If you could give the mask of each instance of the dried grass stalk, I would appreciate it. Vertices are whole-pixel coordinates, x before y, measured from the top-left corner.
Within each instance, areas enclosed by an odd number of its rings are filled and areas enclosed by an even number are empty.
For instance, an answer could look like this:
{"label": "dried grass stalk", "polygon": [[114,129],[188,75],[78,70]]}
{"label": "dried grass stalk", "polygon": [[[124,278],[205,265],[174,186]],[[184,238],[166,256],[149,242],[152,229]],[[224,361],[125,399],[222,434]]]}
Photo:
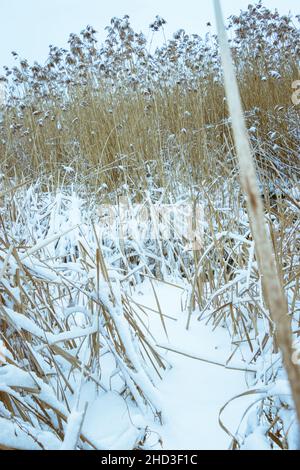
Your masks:
{"label": "dried grass stalk", "polygon": [[247,207],[252,233],[255,243],[256,254],[263,285],[264,299],[273,319],[276,329],[275,337],[282,353],[284,365],[288,376],[299,422],[300,422],[300,367],[292,362],[292,356],[293,352],[291,323],[288,313],[288,306],[278,272],[273,249],[267,230],[264,215],[264,209],[258,186],[255,167],[245,122],[237,80],[234,68],[219,0],[214,0],[214,4],[223,66],[226,92],[234,136],[236,150],[238,157],[240,169],[240,178],[242,187],[247,200]]}

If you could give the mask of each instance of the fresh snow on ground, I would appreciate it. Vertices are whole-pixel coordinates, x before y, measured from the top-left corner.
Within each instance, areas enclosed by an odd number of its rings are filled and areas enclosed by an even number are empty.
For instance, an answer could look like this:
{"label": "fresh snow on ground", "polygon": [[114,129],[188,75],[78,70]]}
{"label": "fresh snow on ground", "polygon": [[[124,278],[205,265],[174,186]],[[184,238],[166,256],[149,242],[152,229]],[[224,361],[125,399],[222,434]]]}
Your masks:
{"label": "fresh snow on ground", "polygon": [[[165,355],[172,368],[166,372],[164,378],[158,385],[163,402],[163,426],[156,424],[150,428],[161,436],[163,449],[227,449],[230,444],[230,437],[223,431],[218,422],[219,411],[227,400],[247,390],[244,372],[230,369],[184,356],[168,351]],[[224,328],[219,328],[214,331],[194,316],[188,332],[186,328],[187,316],[185,309],[185,296],[183,290],[158,282],[153,283],[159,302],[162,313],[174,317],[176,320],[165,319],[169,340],[161,327],[160,315],[149,312],[149,328],[159,343],[169,344],[177,349],[192,351],[198,356],[209,357],[217,362],[224,360],[230,355],[230,346],[229,337]],[[137,290],[133,296],[135,301],[151,309],[157,309],[157,303],[150,283],[146,280]],[[234,434],[238,426],[245,406],[245,399],[232,403],[224,415],[229,417],[229,428]]]}
{"label": "fresh snow on ground", "polygon": [[[82,205],[77,196],[56,198],[54,206],[50,194],[45,193],[45,204],[50,221],[28,217],[42,210],[28,196],[17,201],[27,201],[21,212],[29,222],[29,233],[37,233],[32,243],[26,227],[17,221],[10,228],[16,240],[28,240],[16,258],[12,248],[5,246],[1,248],[2,289],[6,297],[1,309],[1,317],[12,327],[6,331],[8,339],[0,342],[0,391],[31,407],[34,399],[41,400],[48,414],[51,409],[52,427],[36,427],[17,416],[12,416],[5,406],[1,406],[1,441],[4,447],[58,449],[80,448],[113,449],[226,449],[234,446],[242,449],[271,448],[268,435],[271,423],[262,406],[278,407],[289,449],[299,448],[298,434],[287,377],[280,365],[281,358],[266,341],[268,329],[260,288],[252,289],[256,284],[253,242],[244,235],[223,231],[215,232],[217,241],[229,238],[236,243],[236,250],[244,246],[245,264],[213,291],[204,275],[203,279],[204,303],[193,305],[192,284],[181,272],[181,263],[188,267],[193,261],[184,250],[180,258],[164,255],[161,245],[140,239],[133,246],[131,237],[126,235],[121,248],[112,225],[97,221],[90,226],[91,212],[77,212]],[[12,332],[30,340],[26,343],[30,352],[29,360],[14,355],[7,346],[12,340]],[[262,316],[257,316],[253,324],[243,303],[256,301],[261,305]],[[24,302],[24,296],[15,285],[15,275],[21,262],[22,285],[31,303]],[[202,257],[203,273],[207,256],[213,257],[213,243],[209,243]],[[238,310],[232,315],[228,312],[219,316],[219,306],[224,310],[229,303]],[[39,291],[48,293],[44,299],[38,295]],[[57,415],[63,420],[61,433]],[[291,290],[289,302],[293,302],[294,294]],[[52,310],[59,322],[53,322]],[[76,235],[71,230],[75,223]],[[296,318],[293,327],[298,328]],[[276,443],[277,436],[271,433]]]}
{"label": "fresh snow on ground", "polygon": [[[118,374],[110,385],[111,391],[102,393],[92,381],[84,383],[80,395],[80,411],[87,405],[82,431],[98,449],[131,449],[138,440],[143,438],[145,427],[148,432],[145,448],[154,449],[229,449],[231,438],[221,427],[218,421],[220,411],[223,405],[237,395],[247,390],[246,373],[240,370],[234,370],[169,351],[163,348],[176,349],[216,363],[225,363],[231,352],[230,340],[225,328],[220,327],[213,331],[210,325],[198,321],[196,313],[192,317],[189,330],[186,329],[187,318],[186,301],[186,292],[183,288],[177,287],[161,282],[147,280],[134,288],[130,296],[132,303],[141,305],[147,314],[145,321],[167,363],[168,367],[161,380],[156,380],[156,385],[162,404],[162,424],[150,413],[143,415],[134,403],[123,399],[118,393],[121,383]],[[231,403],[223,415],[223,421],[232,433],[236,433],[245,408],[251,401],[244,398]],[[165,320],[168,338],[162,327],[157,300]],[[103,374],[111,367],[109,355],[103,362]],[[80,412],[74,412],[74,419],[81,420]],[[238,364],[242,368],[244,363],[235,361],[231,364]],[[74,442],[74,436],[70,435],[69,440]]]}

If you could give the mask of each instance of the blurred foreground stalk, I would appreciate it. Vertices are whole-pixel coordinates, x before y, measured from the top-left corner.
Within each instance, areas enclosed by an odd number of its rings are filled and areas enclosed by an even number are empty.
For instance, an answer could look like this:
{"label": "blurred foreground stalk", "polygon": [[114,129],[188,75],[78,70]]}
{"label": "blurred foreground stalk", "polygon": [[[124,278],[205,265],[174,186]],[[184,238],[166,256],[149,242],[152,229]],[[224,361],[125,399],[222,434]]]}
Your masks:
{"label": "blurred foreground stalk", "polygon": [[214,4],[219,38],[227,99],[231,118],[236,150],[239,162],[241,185],[247,200],[247,206],[252,234],[254,241],[259,270],[261,275],[265,303],[269,310],[276,329],[275,334],[276,340],[282,354],[284,364],[289,380],[299,422],[300,424],[300,367],[292,361],[293,349],[291,323],[288,313],[288,305],[279,276],[272,245],[267,230],[264,217],[264,209],[258,186],[255,167],[249,140],[238,86],[220,4],[219,0],[214,0]]}

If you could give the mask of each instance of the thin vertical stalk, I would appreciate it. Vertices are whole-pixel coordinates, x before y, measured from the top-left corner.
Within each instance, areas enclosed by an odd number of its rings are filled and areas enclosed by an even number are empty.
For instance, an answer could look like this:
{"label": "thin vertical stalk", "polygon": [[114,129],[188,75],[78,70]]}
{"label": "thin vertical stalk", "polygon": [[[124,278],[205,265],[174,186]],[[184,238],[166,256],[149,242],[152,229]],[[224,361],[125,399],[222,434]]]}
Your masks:
{"label": "thin vertical stalk", "polygon": [[219,0],[214,0],[214,3],[225,82],[225,86],[235,143],[240,169],[240,175],[241,185],[247,200],[247,206],[252,234],[254,240],[259,269],[262,279],[264,299],[269,310],[276,329],[275,333],[278,346],[282,352],[283,362],[288,376],[299,422],[300,422],[300,367],[292,361],[293,347],[292,340],[291,323],[288,313],[288,304],[280,280],[271,241],[268,234],[264,216],[264,209],[258,186],[255,167],[244,117],[238,85],[222,13]]}

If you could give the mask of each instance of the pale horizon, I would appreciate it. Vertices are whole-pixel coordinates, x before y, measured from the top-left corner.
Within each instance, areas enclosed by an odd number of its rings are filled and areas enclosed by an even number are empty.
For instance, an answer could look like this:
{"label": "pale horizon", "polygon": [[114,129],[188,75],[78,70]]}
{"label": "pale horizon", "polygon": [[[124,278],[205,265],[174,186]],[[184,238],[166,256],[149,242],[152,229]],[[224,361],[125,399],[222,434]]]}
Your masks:
{"label": "pale horizon", "polygon": [[[70,33],[79,33],[87,24],[91,24],[97,31],[99,42],[103,41],[105,37],[105,26],[109,25],[111,18],[115,16],[120,17],[128,13],[134,29],[147,35],[149,31],[149,25],[154,19],[156,15],[160,15],[166,20],[165,33],[167,39],[171,38],[172,34],[179,29],[183,28],[189,33],[196,33],[202,35],[207,31],[206,23],[210,21],[214,29],[213,1],[203,3],[196,0],[187,0],[183,2],[167,0],[163,2],[156,0],[132,0],[105,2],[98,0],[51,0],[43,0],[2,0],[0,8],[1,17],[0,26],[0,39],[2,46],[0,52],[0,71],[4,65],[13,66],[15,61],[10,52],[15,51],[23,58],[27,58],[31,64],[35,60],[42,63],[46,60],[50,43],[59,47],[67,47],[67,41]],[[266,0],[262,2],[269,8],[276,8],[282,13],[286,14],[290,12],[295,15],[297,4],[296,0],[286,0],[283,5],[282,0]],[[240,9],[246,8],[250,0],[223,0],[222,5],[225,17],[234,14],[238,14]],[[162,32],[158,32],[155,39],[158,43],[164,40]]]}

